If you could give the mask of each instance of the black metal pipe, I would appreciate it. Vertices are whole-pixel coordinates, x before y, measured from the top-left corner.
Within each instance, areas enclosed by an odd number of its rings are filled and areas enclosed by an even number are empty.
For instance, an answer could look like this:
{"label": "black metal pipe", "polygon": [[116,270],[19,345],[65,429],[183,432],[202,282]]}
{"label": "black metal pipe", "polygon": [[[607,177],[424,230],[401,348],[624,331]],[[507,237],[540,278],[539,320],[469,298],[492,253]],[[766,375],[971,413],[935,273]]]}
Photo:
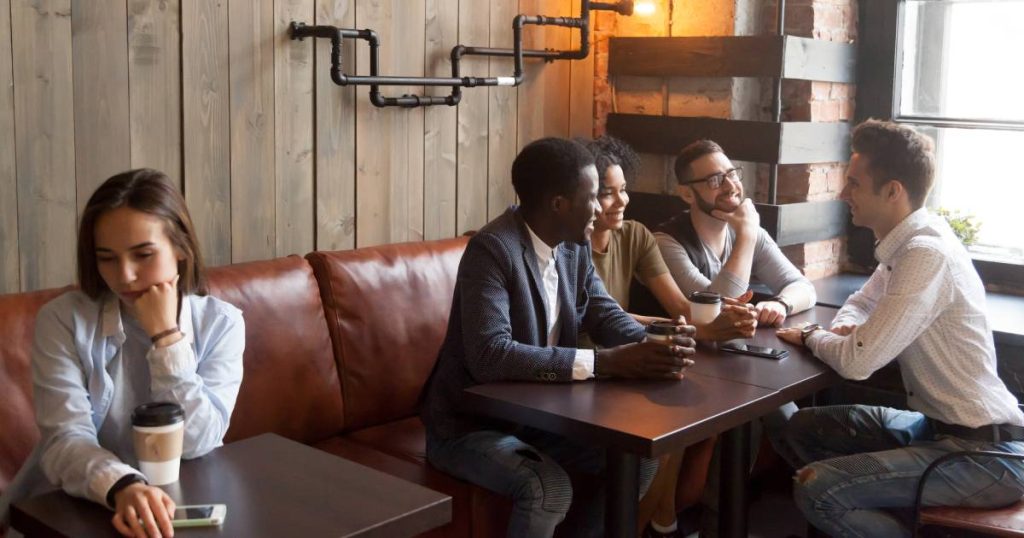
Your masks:
{"label": "black metal pipe", "polygon": [[[457,45],[451,50],[452,77],[420,77],[380,76],[379,71],[379,38],[373,30],[344,29],[325,25],[309,26],[303,23],[292,22],[290,29],[292,39],[302,39],[306,37],[331,39],[331,80],[340,86],[357,85],[370,85],[370,100],[377,107],[393,106],[410,107],[437,105],[455,106],[461,101],[461,88],[481,86],[517,86],[523,82],[524,58],[540,58],[546,61],[583,59],[589,55],[589,16],[591,10],[612,10],[628,15],[632,13],[633,0],[623,0],[616,4],[581,0],[580,18],[517,15],[513,21],[513,49],[508,49]],[[558,26],[581,29],[579,49],[562,51],[550,50],[523,50],[522,31],[526,24],[544,26]],[[514,61],[513,77],[460,77],[460,60],[467,55],[512,57]],[[368,42],[370,50],[370,76],[344,74],[341,53],[342,39],[361,39]],[[383,97],[380,92],[381,85],[416,86],[451,86],[453,91],[447,96],[406,95],[399,97]]]}

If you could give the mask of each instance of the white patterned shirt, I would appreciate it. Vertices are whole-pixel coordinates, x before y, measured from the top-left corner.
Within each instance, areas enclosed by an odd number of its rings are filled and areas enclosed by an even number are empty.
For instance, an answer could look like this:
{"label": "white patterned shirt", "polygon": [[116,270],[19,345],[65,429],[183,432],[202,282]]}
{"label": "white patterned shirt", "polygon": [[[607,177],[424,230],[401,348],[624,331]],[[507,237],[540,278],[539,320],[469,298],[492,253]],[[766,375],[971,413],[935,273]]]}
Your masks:
{"label": "white patterned shirt", "polygon": [[908,396],[909,407],[942,422],[975,428],[992,424],[1024,425],[1024,417],[1015,398],[997,375],[995,348],[985,312],[985,290],[968,254],[942,218],[930,214],[923,208],[911,213],[876,246],[876,257],[880,263],[865,285],[847,300],[833,322],[833,326],[845,323],[858,325],[852,333],[845,337],[818,330],[807,338],[807,345],[816,355],[847,379],[863,380],[895,358],[898,362]]}
{"label": "white patterned shirt", "polygon": [[[550,247],[526,225],[537,257],[538,269],[542,277],[545,301],[547,340],[549,346],[557,346],[560,332],[560,322],[561,302],[558,297],[558,286],[559,280],[555,261],[557,256],[558,246]],[[576,349],[573,367],[573,380],[586,380],[594,377],[594,351],[589,349]]]}

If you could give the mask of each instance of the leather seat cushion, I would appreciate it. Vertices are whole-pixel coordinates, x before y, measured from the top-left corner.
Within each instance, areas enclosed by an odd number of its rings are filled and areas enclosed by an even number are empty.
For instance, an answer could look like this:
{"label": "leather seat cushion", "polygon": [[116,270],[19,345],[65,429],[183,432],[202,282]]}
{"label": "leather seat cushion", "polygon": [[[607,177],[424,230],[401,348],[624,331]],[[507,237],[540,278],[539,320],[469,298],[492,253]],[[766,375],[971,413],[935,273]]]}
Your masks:
{"label": "leather seat cushion", "polygon": [[399,244],[335,252],[314,252],[307,255],[317,277],[341,378],[345,404],[345,429],[358,429],[412,416],[422,388],[433,367],[446,332],[458,266],[468,238]]}
{"label": "leather seat cushion", "polygon": [[35,423],[32,401],[31,352],[37,313],[41,307],[54,298],[73,288],[67,287],[23,293],[0,295],[0,377],[0,392],[3,396],[3,402],[0,406],[0,481],[0,492],[4,491],[29,455],[39,438],[39,433]]}
{"label": "leather seat cushion", "polygon": [[238,440],[265,432],[272,432],[307,444],[330,437],[343,429],[343,406],[340,384],[317,284],[306,260],[298,255],[283,258],[218,267],[210,270],[209,281],[211,294],[234,305],[242,311],[246,326],[243,380],[226,441]]}
{"label": "leather seat cushion", "polygon": [[997,536],[1024,536],[1024,499],[1007,507],[996,509],[986,509],[951,507],[934,507],[926,508],[921,511],[921,523],[926,524],[965,529]]}

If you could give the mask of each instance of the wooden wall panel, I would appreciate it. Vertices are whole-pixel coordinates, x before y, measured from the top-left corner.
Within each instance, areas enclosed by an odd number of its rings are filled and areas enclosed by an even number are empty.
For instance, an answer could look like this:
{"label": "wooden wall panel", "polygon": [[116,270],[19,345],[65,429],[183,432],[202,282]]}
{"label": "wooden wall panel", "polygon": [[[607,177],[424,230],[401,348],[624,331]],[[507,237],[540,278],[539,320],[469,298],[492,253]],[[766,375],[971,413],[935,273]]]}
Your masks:
{"label": "wooden wall panel", "polygon": [[130,145],[129,108],[123,105],[129,101],[126,8],[125,2],[98,2],[94,0],[71,0],[72,64],[88,68],[73,70],[74,86],[75,171],[79,214],[96,188],[109,177],[130,168]]}
{"label": "wooden wall panel", "polygon": [[169,0],[158,2],[150,0],[129,0],[127,7],[128,71],[131,168],[148,167],[163,171],[178,185],[182,184],[182,158],[181,123],[182,107],[181,92],[182,78],[181,55],[181,0]]}
{"label": "wooden wall panel", "polygon": [[229,90],[228,7],[227,0],[182,0],[182,70],[183,86],[184,194],[192,216],[206,262],[210,265],[223,265],[231,262],[231,142],[229,120],[230,107]]}
{"label": "wooden wall panel", "polygon": [[0,144],[0,294],[20,289],[18,234],[18,201],[14,134],[15,130],[10,16],[11,12],[11,0],[0,0],[0,132],[7,133],[6,143]]}
{"label": "wooden wall panel", "polygon": [[15,118],[14,143],[16,149],[18,209],[18,241],[22,290],[65,285],[73,280],[76,227],[76,204],[73,79],[70,0],[11,0],[11,19]]}
{"label": "wooden wall panel", "polygon": [[[322,250],[350,249],[355,246],[355,160],[356,148],[355,131],[356,89],[352,87],[343,88],[334,84],[330,77],[330,42],[318,39],[315,44],[315,130],[316,248]],[[316,23],[350,28],[355,26],[355,3],[347,0],[316,0]],[[343,52],[343,65],[352,73],[356,64],[355,49],[349,42]],[[360,90],[360,98],[366,99],[366,88]]]}
{"label": "wooden wall panel", "polygon": [[313,45],[311,40],[293,41],[288,37],[288,25],[293,20],[312,21],[314,11],[314,0],[277,0],[275,4],[274,53],[276,157],[276,244],[275,255],[304,254],[314,249],[315,220],[314,215],[313,124]]}
{"label": "wooden wall panel", "polygon": [[275,137],[274,14],[274,0],[228,0],[230,86],[230,180],[232,261],[246,261],[274,257],[276,243]]}
{"label": "wooden wall panel", "polygon": [[[588,37],[590,48],[590,53],[584,60],[570,62],[569,115],[569,137],[593,138],[594,124],[594,94],[595,64],[594,60],[596,49],[593,30],[595,21],[592,14],[591,29]],[[570,46],[575,47],[579,42],[578,31],[573,31],[570,40]],[[570,0],[573,16],[578,16],[580,9],[579,3]]]}
{"label": "wooden wall panel", "polygon": [[[464,89],[461,102],[457,109],[458,120],[457,189],[456,230],[460,233],[481,228],[488,221],[488,182],[484,179],[488,178],[489,125],[488,121],[489,93],[487,89]],[[460,1],[459,6],[459,31],[460,43],[470,46],[489,44],[491,2]],[[486,76],[489,69],[489,59],[479,56],[464,57],[460,65],[461,74],[469,76]]]}
{"label": "wooden wall panel", "polygon": [[[423,109],[377,108],[365,96],[369,89],[364,87],[356,100],[357,120],[357,204],[356,247],[421,239],[422,235],[423,165]],[[423,74],[424,6],[422,2],[410,3],[404,0],[365,0],[357,3],[356,27],[376,29],[381,41],[380,54],[380,74],[418,76]],[[389,97],[423,93],[422,87],[382,86],[382,94]],[[369,66],[357,59],[356,63],[359,74],[369,74]],[[367,46],[361,42],[357,48],[357,58],[366,57]]]}
{"label": "wooden wall panel", "polygon": [[[510,173],[512,163],[518,151],[517,141],[518,89],[507,87],[489,87],[488,167],[488,184],[487,219],[489,220],[503,213],[510,203],[514,203],[515,196]],[[490,9],[490,46],[498,48],[511,48],[513,43],[511,22],[515,15],[521,12],[514,1],[493,2]],[[489,58],[489,76],[511,76],[513,72],[513,63],[511,59],[503,58]]]}
{"label": "wooden wall panel", "polygon": [[[457,108],[448,106],[433,106],[424,111],[423,218],[423,234],[425,239],[453,237],[456,233]],[[450,51],[453,45],[459,42],[459,0],[425,0],[426,16],[425,75],[447,77],[451,75]],[[431,95],[448,95],[451,87],[436,87],[428,89]]]}
{"label": "wooden wall panel", "polygon": [[[329,79],[329,41],[292,41],[286,32],[291,21],[374,29],[380,35],[382,75],[448,75],[450,49],[455,45],[512,47],[511,19],[520,12],[562,16],[577,8],[577,0],[521,0],[494,2],[457,0],[177,0],[0,0],[0,131],[15,133],[0,151],[0,293],[63,285],[73,281],[76,214],[100,181],[123,169],[146,166],[164,170],[185,193],[207,262],[216,265],[290,254],[450,236],[481,227],[516,201],[509,170],[521,144],[542,136],[588,135],[592,127],[591,64],[529,62],[528,84],[523,87],[466,88],[460,107],[378,109],[368,102],[368,86],[340,88]],[[510,58],[468,57],[462,65],[463,75],[510,76],[514,69]],[[532,27],[527,28],[533,47],[574,48],[574,30]],[[365,43],[345,40],[342,54],[345,73],[367,73],[369,56]],[[382,87],[383,95],[421,94],[446,95],[450,88]]]}

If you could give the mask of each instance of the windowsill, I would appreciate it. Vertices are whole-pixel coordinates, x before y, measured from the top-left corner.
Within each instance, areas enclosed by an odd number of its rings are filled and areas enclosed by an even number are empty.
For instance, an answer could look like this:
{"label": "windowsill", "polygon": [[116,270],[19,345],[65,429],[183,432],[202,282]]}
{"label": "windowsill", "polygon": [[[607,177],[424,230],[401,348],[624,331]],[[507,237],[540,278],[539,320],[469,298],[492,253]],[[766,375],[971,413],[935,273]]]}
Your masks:
{"label": "windowsill", "polygon": [[[1024,297],[1020,296],[988,291],[986,295],[987,316],[996,343],[1017,346],[1024,346]],[[842,273],[812,281],[816,289],[818,304],[840,308],[848,297],[865,283],[869,276],[853,273]]]}

